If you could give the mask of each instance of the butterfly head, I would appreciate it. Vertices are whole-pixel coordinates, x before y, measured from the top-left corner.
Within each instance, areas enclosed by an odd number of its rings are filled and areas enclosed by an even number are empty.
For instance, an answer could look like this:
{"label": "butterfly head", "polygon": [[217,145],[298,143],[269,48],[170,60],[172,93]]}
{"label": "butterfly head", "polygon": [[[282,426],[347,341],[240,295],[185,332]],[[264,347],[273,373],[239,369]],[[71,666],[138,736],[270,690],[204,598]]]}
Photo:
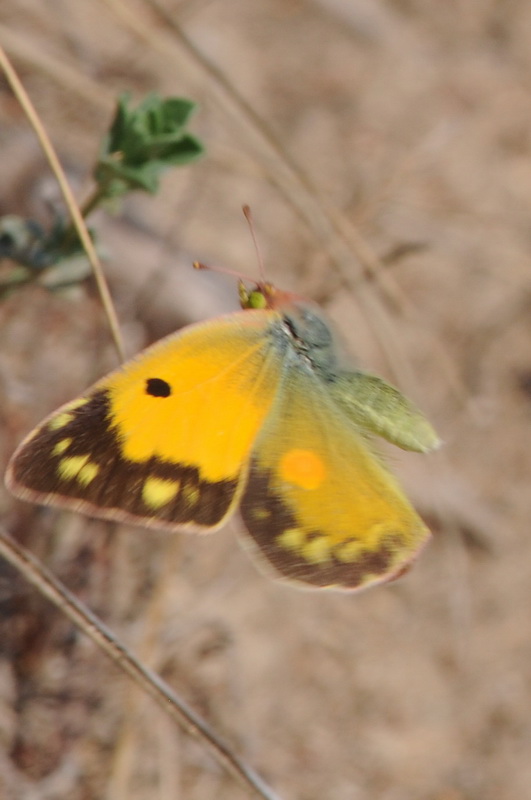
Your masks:
{"label": "butterfly head", "polygon": [[282,291],[269,282],[262,282],[256,283],[252,289],[248,289],[245,285],[244,281],[240,280],[238,286],[239,298],[242,309],[262,309],[277,310],[282,312],[284,308],[291,306],[298,301],[302,302],[303,298],[293,293]]}

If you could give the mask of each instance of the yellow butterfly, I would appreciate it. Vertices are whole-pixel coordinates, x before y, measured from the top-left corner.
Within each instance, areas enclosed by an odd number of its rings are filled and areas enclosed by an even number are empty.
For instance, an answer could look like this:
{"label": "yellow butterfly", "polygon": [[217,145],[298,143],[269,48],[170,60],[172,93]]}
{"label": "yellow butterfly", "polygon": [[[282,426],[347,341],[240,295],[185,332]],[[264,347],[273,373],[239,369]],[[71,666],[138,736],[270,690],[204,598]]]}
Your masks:
{"label": "yellow butterfly", "polygon": [[210,531],[221,527],[240,506],[248,543],[261,562],[278,576],[307,587],[353,590],[395,578],[406,570],[430,534],[392,476],[371,449],[370,434],[378,434],[402,448],[424,452],[438,446],[437,434],[423,416],[399,391],[374,375],[342,368],[331,332],[315,305],[263,282],[248,292],[240,282],[241,311],[188,327],[162,340],[94,385],[85,395],[54,412],[23,441],[11,459],[6,478],[9,489],[20,498],[44,504],[54,504],[117,521],[170,530]]}

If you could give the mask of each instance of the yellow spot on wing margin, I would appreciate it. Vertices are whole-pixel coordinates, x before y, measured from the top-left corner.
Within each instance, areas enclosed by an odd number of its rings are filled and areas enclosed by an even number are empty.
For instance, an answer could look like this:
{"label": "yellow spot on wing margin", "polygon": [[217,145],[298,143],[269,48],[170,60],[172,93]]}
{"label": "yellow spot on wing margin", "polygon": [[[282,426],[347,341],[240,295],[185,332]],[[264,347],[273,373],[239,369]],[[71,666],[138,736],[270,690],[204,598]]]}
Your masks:
{"label": "yellow spot on wing margin", "polygon": [[184,503],[190,508],[195,506],[198,502],[200,498],[200,491],[197,487],[190,484],[184,484],[182,488],[182,495]]}
{"label": "yellow spot on wing margin", "polygon": [[77,478],[78,482],[84,486],[88,486],[94,479],[97,475],[100,469],[99,465],[93,462],[89,462],[82,467],[79,471]]}
{"label": "yellow spot on wing margin", "polygon": [[48,425],[49,429],[54,430],[60,429],[65,426],[69,423],[74,419],[73,415],[67,412],[63,412],[58,415],[50,421]]}
{"label": "yellow spot on wing margin", "polygon": [[366,549],[360,541],[354,540],[349,540],[349,541],[342,543],[334,549],[334,554],[336,559],[342,562],[347,563],[355,562],[362,552]]}
{"label": "yellow spot on wing margin", "polygon": [[301,529],[297,528],[288,528],[281,534],[276,537],[276,541],[279,546],[285,549],[297,551],[301,550],[305,542],[306,538],[305,532]]}
{"label": "yellow spot on wing margin", "polygon": [[89,462],[90,456],[88,455],[82,455],[80,456],[65,457],[60,461],[57,469],[61,478],[67,480],[76,478],[83,467]]}
{"label": "yellow spot on wing margin", "polygon": [[325,534],[311,539],[302,547],[302,556],[309,562],[315,564],[323,563],[329,561],[331,556],[330,548],[330,544]]}
{"label": "yellow spot on wing margin", "polygon": [[173,499],[178,493],[180,486],[179,481],[168,480],[154,477],[151,477],[146,479],[142,489],[142,497],[147,506],[157,509],[163,506]]}
{"label": "yellow spot on wing margin", "polygon": [[52,449],[52,455],[62,455],[68,448],[72,442],[72,438],[68,437],[59,441]]}
{"label": "yellow spot on wing margin", "polygon": [[90,397],[81,397],[69,403],[64,410],[67,411],[72,411],[84,405],[89,402]]}

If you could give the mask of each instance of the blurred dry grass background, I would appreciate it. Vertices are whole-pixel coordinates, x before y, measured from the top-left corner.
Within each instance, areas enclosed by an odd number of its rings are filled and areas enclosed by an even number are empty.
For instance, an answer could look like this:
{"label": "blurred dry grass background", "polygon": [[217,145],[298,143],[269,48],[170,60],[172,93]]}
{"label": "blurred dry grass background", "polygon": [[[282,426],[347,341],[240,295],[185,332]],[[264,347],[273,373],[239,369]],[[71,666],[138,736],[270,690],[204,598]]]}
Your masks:
{"label": "blurred dry grass background", "polygon": [[[252,205],[271,280],[322,301],[362,365],[389,377],[423,407],[447,444],[435,456],[392,455],[399,474],[436,535],[412,572],[398,583],[355,596],[298,592],[263,578],[234,542],[238,521],[213,537],[159,536],[15,503],[3,492],[0,513],[11,529],[234,745],[289,800],[524,800],[531,784],[531,594],[530,389],[531,5],[524,0],[255,0],[134,0],[4,0],[0,8],[0,41],[13,59],[82,198],[97,143],[109,120],[116,94],[123,90],[190,96],[201,104],[191,128],[207,143],[208,155],[199,164],[169,174],[157,199],[135,195],[116,218],[95,219],[108,252],[108,271],[129,354],[183,323],[235,307],[234,287],[215,276],[191,272],[193,258],[253,272],[255,259],[240,207]],[[63,617],[10,570],[0,565],[0,798],[7,800],[205,800],[246,797],[245,793],[127,682]],[[1,446],[4,457],[40,417],[76,394],[116,362],[96,294],[83,290],[64,298],[29,287],[0,305]],[[17,213],[46,221],[57,190],[21,110],[2,81],[0,88],[0,214]],[[247,116],[185,47],[172,23],[172,19],[263,119],[317,187],[319,197],[301,184]]]}

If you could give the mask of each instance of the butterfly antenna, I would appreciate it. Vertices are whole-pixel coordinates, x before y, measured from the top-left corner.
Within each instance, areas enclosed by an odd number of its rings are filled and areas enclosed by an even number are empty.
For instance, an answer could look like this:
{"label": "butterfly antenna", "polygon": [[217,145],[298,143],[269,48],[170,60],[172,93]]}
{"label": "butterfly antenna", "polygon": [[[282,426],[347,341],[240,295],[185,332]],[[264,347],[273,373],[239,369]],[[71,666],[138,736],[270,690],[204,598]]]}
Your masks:
{"label": "butterfly antenna", "polygon": [[[260,276],[260,283],[265,285],[265,271],[263,262],[255,231],[254,223],[251,211],[249,205],[244,205],[242,209],[250,230],[254,245],[258,263]],[[209,270],[236,278],[241,281],[245,281],[249,283],[256,283],[256,279],[241,272],[222,267],[204,264],[203,262],[195,261],[193,264],[194,269],[203,270]]]}
{"label": "butterfly antenna", "polygon": [[249,283],[256,283],[256,279],[250,276],[248,276],[238,271],[223,267],[205,264],[199,261],[194,261],[192,265],[194,269],[201,270],[208,270],[231,277],[233,277],[241,281],[245,281]]}
{"label": "butterfly antenna", "polygon": [[242,208],[243,212],[248,224],[253,241],[258,264],[261,283],[266,284],[264,265],[256,234],[252,213],[249,205],[244,205]]}

